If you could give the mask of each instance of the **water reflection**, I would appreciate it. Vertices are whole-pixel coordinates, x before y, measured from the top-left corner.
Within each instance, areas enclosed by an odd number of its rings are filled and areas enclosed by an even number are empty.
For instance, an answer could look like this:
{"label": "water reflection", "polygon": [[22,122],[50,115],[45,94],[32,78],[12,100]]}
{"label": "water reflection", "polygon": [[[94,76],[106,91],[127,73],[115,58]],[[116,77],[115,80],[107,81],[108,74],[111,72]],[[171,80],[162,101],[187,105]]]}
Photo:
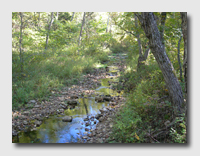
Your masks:
{"label": "water reflection", "polygon": [[[87,130],[94,129],[96,125],[96,124],[93,123],[98,123],[98,120],[94,119],[93,121],[88,121],[89,125],[85,126],[84,118],[97,114],[102,107],[106,107],[108,104],[108,102],[97,103],[95,100],[95,97],[88,97],[84,98],[80,98],[79,100],[79,104],[73,109],[69,109],[64,112],[66,116],[72,116],[73,118],[72,122],[63,122],[62,120],[62,116],[53,116],[48,119],[44,120],[42,126],[38,127],[36,131],[28,132],[22,132],[17,136],[19,137],[13,137],[13,142],[20,143],[56,143],[77,142],[82,136],[86,135],[86,127],[88,129]],[[119,81],[116,79],[104,78],[106,79],[102,79],[100,87],[96,89],[97,94],[101,94],[115,96],[121,95],[120,94],[113,90],[109,88],[109,81]],[[113,66],[110,66],[109,69],[110,72],[117,72],[119,75],[117,68]],[[88,130],[87,133],[91,133]]]}
{"label": "water reflection", "polygon": [[[80,137],[86,135],[85,132],[85,128],[90,129],[94,129],[96,124],[93,124],[95,120],[97,124],[98,122],[95,118],[93,122],[91,121],[89,126],[85,126],[84,121],[83,119],[87,117],[88,116],[97,114],[102,107],[106,107],[108,104],[108,102],[100,103],[95,102],[95,101],[94,97],[89,97],[84,99],[82,98],[79,99],[79,103],[77,107],[74,108],[76,109],[69,109],[65,111],[65,115],[70,116],[74,117],[73,118],[72,122],[63,122],[62,120],[62,116],[53,116],[48,119],[46,119],[43,123],[36,131],[30,132],[24,132],[20,133],[19,137],[19,141],[15,141],[21,143],[60,143],[73,142],[77,142],[77,140],[82,138]],[[85,101],[85,105],[84,103],[83,101]]]}

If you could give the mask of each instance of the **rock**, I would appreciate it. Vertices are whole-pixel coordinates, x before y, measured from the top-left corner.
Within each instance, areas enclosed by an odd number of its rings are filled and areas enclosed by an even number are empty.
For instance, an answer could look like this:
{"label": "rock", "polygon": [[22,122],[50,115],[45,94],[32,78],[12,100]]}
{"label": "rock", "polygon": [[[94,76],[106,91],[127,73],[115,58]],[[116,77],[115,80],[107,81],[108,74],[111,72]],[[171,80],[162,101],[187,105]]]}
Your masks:
{"label": "rock", "polygon": [[80,98],[76,95],[74,95],[69,98],[73,99],[77,99]]}
{"label": "rock", "polygon": [[28,116],[30,113],[29,111],[26,111],[21,114]]}
{"label": "rock", "polygon": [[69,107],[65,104],[60,104],[60,107],[64,109],[67,109]]}
{"label": "rock", "polygon": [[105,108],[100,109],[99,111],[102,113],[109,111],[104,107]]}
{"label": "rock", "polygon": [[35,120],[37,121],[34,122],[37,128],[38,127],[42,124],[42,121]]}
{"label": "rock", "polygon": [[112,128],[113,126],[112,122],[111,124],[110,122],[109,127]]}
{"label": "rock", "polygon": [[95,117],[97,119],[98,119],[103,115],[101,114],[96,114]]}
{"label": "rock", "polygon": [[24,125],[27,125],[28,123],[25,119],[23,122]]}
{"label": "rock", "polygon": [[89,138],[86,136],[81,137],[84,139],[85,139]]}
{"label": "rock", "polygon": [[66,116],[62,118],[62,121],[65,122],[72,122],[72,119],[74,119],[70,116]]}
{"label": "rock", "polygon": [[84,118],[84,121],[88,121],[89,119],[88,118]]}
{"label": "rock", "polygon": [[15,136],[19,135],[18,134],[18,132],[14,131],[12,131],[12,135]]}
{"label": "rock", "polygon": [[103,139],[102,138],[98,138],[97,141],[97,143],[103,143]]}
{"label": "rock", "polygon": [[90,125],[89,122],[86,122],[85,125],[88,126]]}
{"label": "rock", "polygon": [[36,103],[36,101],[34,100],[30,100],[29,103]]}
{"label": "rock", "polygon": [[107,101],[111,101],[111,97],[103,97],[103,100]]}
{"label": "rock", "polygon": [[77,101],[73,100],[69,101],[67,101],[67,104],[72,105],[77,105]]}
{"label": "rock", "polygon": [[64,112],[64,109],[59,109],[59,112],[62,113]]}
{"label": "rock", "polygon": [[89,129],[87,128],[85,128],[85,131],[89,131]]}
{"label": "rock", "polygon": [[64,95],[68,94],[68,92],[62,92],[62,95]]}
{"label": "rock", "polygon": [[103,102],[103,97],[95,97],[95,101],[99,102]]}
{"label": "rock", "polygon": [[39,108],[41,106],[39,105],[35,105],[34,108]]}
{"label": "rock", "polygon": [[105,119],[102,117],[100,119],[99,117],[99,122],[101,122]]}
{"label": "rock", "polygon": [[18,117],[20,118],[18,119],[25,120],[26,118],[26,116],[22,115]]}

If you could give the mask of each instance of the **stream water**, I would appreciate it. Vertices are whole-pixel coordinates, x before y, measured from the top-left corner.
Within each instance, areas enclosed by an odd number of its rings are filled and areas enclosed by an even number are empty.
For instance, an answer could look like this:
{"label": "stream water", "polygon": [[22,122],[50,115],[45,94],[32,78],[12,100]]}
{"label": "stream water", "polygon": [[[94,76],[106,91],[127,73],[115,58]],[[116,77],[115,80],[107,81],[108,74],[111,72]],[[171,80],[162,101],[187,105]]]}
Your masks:
{"label": "stream water", "polygon": [[[100,103],[95,101],[95,96],[91,97],[79,98],[78,100],[79,102],[77,106],[73,109],[71,109],[65,110],[64,114],[68,116],[72,116],[73,118],[72,122],[63,122],[62,119],[63,116],[52,116],[47,119],[44,120],[41,126],[36,129],[38,130],[26,132],[21,132],[17,137],[13,137],[13,142],[18,143],[66,143],[66,142],[70,143],[74,143],[76,142],[88,133],[89,134],[91,129],[95,129],[96,124],[99,122],[95,117],[92,122],[91,120],[88,126],[85,125],[85,121],[84,120],[87,116],[92,117],[90,116],[94,116],[98,113],[100,113],[99,110],[100,109],[109,105],[109,102],[102,102]],[[105,95],[117,96],[120,94],[115,91],[109,88],[109,81],[118,81],[116,77],[115,76],[119,74],[118,68],[114,66],[110,66],[109,68],[109,72],[110,78],[107,78],[101,79],[101,86],[95,89],[96,93],[100,95],[102,94]]]}

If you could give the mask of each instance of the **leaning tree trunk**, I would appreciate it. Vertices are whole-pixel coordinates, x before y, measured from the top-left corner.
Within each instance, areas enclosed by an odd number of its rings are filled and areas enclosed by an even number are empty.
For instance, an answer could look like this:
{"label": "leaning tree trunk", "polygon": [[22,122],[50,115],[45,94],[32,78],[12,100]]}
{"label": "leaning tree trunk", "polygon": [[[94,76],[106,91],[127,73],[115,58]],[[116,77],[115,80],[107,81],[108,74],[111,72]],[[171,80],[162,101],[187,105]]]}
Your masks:
{"label": "leaning tree trunk", "polygon": [[178,54],[177,54],[179,66],[180,74],[180,79],[182,83],[182,68],[180,58],[180,44],[182,37],[183,36],[181,36],[178,42],[178,48],[177,46]]}
{"label": "leaning tree trunk", "polygon": [[184,73],[185,84],[185,88],[186,100],[187,98],[187,12],[181,12],[182,24],[182,30],[184,42],[184,61],[183,65]]}
{"label": "leaning tree trunk", "polygon": [[51,20],[49,25],[48,32],[46,38],[46,42],[45,49],[47,49],[48,45],[49,34],[50,32],[51,26],[53,22],[53,11],[51,14]]}
{"label": "leaning tree trunk", "polygon": [[161,26],[160,31],[161,41],[165,49],[164,38],[164,29],[166,18],[166,12],[162,12],[161,15]]}
{"label": "leaning tree trunk", "polygon": [[165,80],[172,102],[175,107],[174,111],[175,115],[182,112],[181,111],[183,100],[183,96],[181,87],[177,78],[175,74],[175,71],[172,64],[169,59],[167,55],[164,47],[162,43],[160,34],[156,23],[155,16],[152,12],[146,12],[141,15],[137,13],[136,14],[138,17],[141,23],[141,25],[145,32],[146,36],[149,40],[149,45],[152,52],[161,70]]}

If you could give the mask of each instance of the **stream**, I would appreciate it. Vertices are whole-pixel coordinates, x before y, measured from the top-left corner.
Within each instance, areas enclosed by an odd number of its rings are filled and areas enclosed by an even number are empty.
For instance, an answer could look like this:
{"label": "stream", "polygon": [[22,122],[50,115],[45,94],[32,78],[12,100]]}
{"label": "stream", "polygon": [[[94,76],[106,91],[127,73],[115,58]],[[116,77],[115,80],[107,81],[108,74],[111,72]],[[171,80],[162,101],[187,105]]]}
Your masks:
{"label": "stream", "polygon": [[[84,138],[87,134],[91,133],[90,131],[95,129],[97,123],[100,122],[94,116],[101,112],[99,110],[110,105],[108,101],[102,102],[96,102],[95,99],[95,95],[93,95],[89,97],[79,98],[78,101],[78,105],[73,109],[69,109],[65,110],[64,115],[68,116],[72,116],[73,118],[72,122],[64,122],[62,121],[63,115],[57,115],[51,116],[47,119],[43,120],[43,123],[34,131],[22,132],[17,135],[19,136],[13,136],[13,142],[16,143],[75,143],[81,140],[85,142]],[[107,74],[109,75],[109,78],[107,78],[101,79],[101,86],[95,89],[96,94],[101,96],[102,95],[117,96],[121,96],[122,92],[121,93],[115,92],[117,91],[112,90],[109,83],[112,81],[117,83],[118,81],[117,75],[119,75],[119,71],[117,67],[118,66],[110,66],[109,65]],[[86,121],[90,123],[86,126],[84,119],[86,120],[86,118],[89,118],[93,120]]]}

